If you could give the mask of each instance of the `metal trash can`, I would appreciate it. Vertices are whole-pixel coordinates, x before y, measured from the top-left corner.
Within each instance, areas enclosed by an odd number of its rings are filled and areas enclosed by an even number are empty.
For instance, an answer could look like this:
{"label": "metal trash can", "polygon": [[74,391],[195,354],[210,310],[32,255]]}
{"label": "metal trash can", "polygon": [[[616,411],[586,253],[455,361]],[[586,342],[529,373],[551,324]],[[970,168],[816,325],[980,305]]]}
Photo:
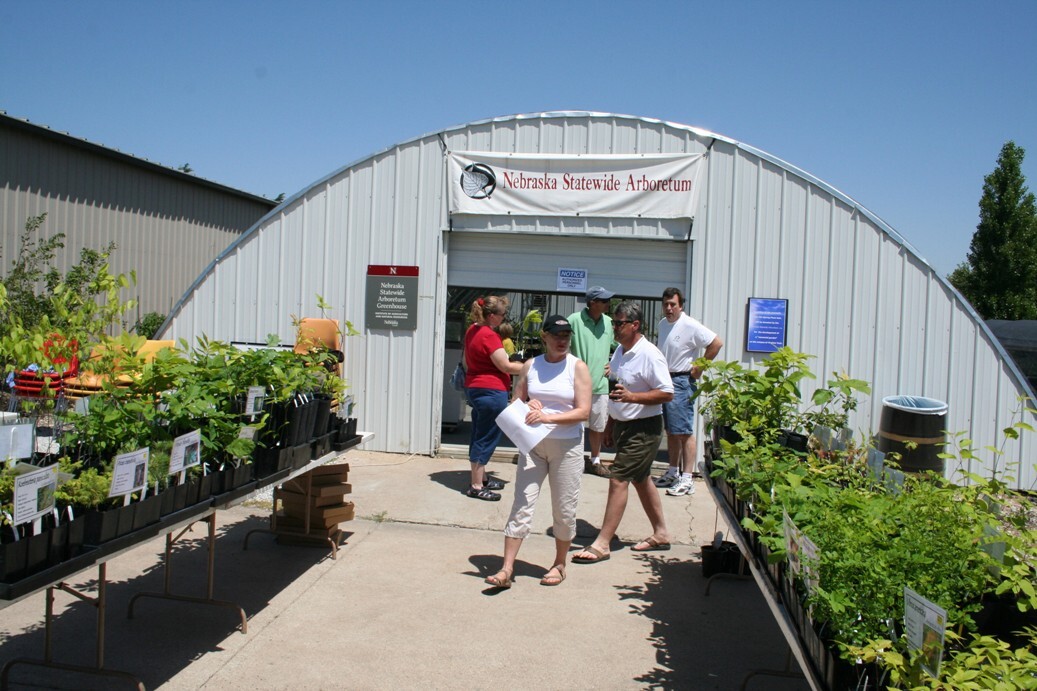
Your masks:
{"label": "metal trash can", "polygon": [[[899,395],[884,398],[876,446],[878,450],[887,453],[895,452],[901,455],[900,466],[902,471],[916,473],[930,470],[943,475],[945,468],[944,460],[938,456],[946,442],[946,415],[948,407],[946,403],[935,399],[906,395]],[[907,442],[918,444],[915,449],[908,449]]]}

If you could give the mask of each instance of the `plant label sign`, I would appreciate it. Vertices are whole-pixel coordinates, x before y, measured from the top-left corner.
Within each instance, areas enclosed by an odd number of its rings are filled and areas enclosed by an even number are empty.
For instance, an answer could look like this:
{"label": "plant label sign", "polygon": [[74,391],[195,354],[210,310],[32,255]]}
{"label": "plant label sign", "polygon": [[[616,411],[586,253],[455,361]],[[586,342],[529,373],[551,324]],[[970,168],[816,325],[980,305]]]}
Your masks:
{"label": "plant label sign", "polygon": [[368,265],[365,307],[365,325],[366,329],[416,330],[417,324],[416,314],[418,291],[419,266]]}
{"label": "plant label sign", "polygon": [[909,645],[914,650],[922,651],[922,666],[924,670],[937,679],[944,649],[944,639],[947,616],[946,611],[906,586],[904,590],[905,606],[905,629]]}
{"label": "plant label sign", "polygon": [[149,448],[145,447],[132,452],[121,454],[115,457],[112,476],[112,481],[109,492],[108,497],[125,496],[144,489],[147,479],[147,468],[149,457]]}
{"label": "plant label sign", "polygon": [[809,593],[815,592],[818,584],[817,566],[819,562],[818,549],[813,541],[799,530],[787,512],[783,512],[783,521],[787,556],[789,570],[793,577],[798,577],[802,579]]}
{"label": "plant label sign", "polygon": [[43,468],[27,467],[35,469],[20,474],[15,479],[13,496],[14,510],[13,523],[18,525],[32,521],[53,509],[55,504],[55,491],[58,479],[58,473],[57,464]]}
{"label": "plant label sign", "polygon": [[253,386],[248,388],[244,415],[253,416],[262,412],[264,408],[266,389],[264,386]]}
{"label": "plant label sign", "polygon": [[169,475],[175,474],[187,468],[198,465],[200,461],[200,429],[175,437],[170,456]]}

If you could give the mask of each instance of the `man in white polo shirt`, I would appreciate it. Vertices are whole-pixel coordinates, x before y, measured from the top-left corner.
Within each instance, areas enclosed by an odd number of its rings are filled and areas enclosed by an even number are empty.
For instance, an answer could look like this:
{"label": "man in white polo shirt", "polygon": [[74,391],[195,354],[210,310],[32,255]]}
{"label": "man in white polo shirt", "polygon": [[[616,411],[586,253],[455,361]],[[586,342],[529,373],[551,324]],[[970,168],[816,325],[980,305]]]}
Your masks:
{"label": "man in white polo shirt", "polygon": [[642,335],[643,316],[639,305],[625,300],[614,309],[612,322],[614,335],[619,345],[610,361],[609,419],[604,432],[604,443],[617,449],[612,467],[605,512],[600,531],[593,542],[573,556],[572,562],[583,564],[596,563],[610,558],[610,542],[617,532],[627,503],[629,486],[633,484],[652,527],[652,534],[631,547],[634,552],[644,552],[670,549],[670,537],[664,519],[659,491],[652,482],[651,468],[662,438],[662,405],[672,398],[673,388],[665,359],[657,347]]}
{"label": "man in white polo shirt", "polygon": [[673,400],[663,406],[669,463],[666,473],[654,480],[657,487],[666,487],[668,495],[679,496],[693,493],[696,452],[694,396],[696,389],[695,382],[701,375],[701,369],[692,364],[701,356],[711,360],[715,358],[723,346],[721,339],[713,332],[683,311],[684,298],[679,288],[671,287],[664,290],[662,297],[664,317],[658,324],[658,345],[665,358],[674,387]]}

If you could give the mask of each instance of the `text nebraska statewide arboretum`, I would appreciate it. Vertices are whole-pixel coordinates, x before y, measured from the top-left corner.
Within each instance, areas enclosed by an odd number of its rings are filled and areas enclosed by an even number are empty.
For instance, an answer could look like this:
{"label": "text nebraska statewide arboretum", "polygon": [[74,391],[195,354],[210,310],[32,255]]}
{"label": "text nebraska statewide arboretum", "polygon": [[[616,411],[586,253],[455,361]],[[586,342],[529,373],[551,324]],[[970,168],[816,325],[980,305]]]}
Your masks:
{"label": "text nebraska statewide arboretum", "polygon": [[546,173],[535,176],[504,171],[504,187],[515,189],[533,190],[593,191],[598,192],[640,192],[649,191],[686,193],[692,190],[692,180],[665,178],[649,178],[643,174],[638,177],[631,175],[626,176],[626,180],[613,174],[608,174],[589,176],[576,175],[569,173],[559,176]]}

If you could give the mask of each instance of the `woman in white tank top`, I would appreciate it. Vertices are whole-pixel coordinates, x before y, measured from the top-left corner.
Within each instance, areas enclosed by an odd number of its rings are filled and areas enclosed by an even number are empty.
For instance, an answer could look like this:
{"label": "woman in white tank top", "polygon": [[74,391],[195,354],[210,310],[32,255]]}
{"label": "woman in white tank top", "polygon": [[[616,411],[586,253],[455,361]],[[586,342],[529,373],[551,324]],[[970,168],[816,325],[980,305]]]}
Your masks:
{"label": "woman in white tank top", "polygon": [[548,435],[528,453],[520,456],[515,483],[515,497],[505,532],[504,559],[500,570],[485,581],[496,588],[509,588],[512,584],[515,560],[523,540],[529,533],[537,499],[545,478],[550,478],[554,538],[556,549],[553,564],[540,581],[541,585],[554,586],[564,581],[566,559],[576,528],[576,510],[583,471],[583,422],[589,418],[591,403],[591,381],[587,365],[568,352],[572,329],[568,321],[560,315],[552,315],[544,321],[541,336],[545,345],[545,354],[525,362],[515,388],[514,397],[528,403],[527,426],[545,425],[551,427]]}

